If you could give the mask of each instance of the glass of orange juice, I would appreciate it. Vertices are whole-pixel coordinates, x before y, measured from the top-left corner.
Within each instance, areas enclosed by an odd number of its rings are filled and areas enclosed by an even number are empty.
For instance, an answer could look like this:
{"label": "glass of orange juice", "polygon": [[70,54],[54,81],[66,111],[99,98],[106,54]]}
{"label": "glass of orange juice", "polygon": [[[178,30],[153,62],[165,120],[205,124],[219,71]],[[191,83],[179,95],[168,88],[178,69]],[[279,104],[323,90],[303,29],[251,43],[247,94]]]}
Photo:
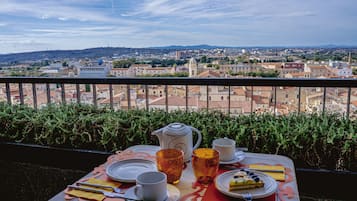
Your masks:
{"label": "glass of orange juice", "polygon": [[199,148],[193,151],[192,162],[193,170],[196,178],[198,182],[204,184],[208,184],[212,182],[217,173],[219,165],[219,152],[213,149],[209,148]]}
{"label": "glass of orange juice", "polygon": [[170,183],[175,184],[179,183],[182,172],[184,165],[184,161],[183,159],[184,155],[183,151],[176,149],[162,149],[156,153],[156,157],[157,165],[159,171],[165,173],[167,176],[167,182]]}

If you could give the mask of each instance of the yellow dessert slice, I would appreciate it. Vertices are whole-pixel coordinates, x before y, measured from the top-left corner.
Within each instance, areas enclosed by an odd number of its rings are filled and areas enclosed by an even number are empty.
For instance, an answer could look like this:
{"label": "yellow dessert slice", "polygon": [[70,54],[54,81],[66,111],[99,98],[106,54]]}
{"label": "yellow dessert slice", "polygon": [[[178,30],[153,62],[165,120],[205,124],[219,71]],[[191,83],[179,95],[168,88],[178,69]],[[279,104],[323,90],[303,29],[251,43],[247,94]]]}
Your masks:
{"label": "yellow dessert slice", "polygon": [[253,173],[248,172],[250,171],[239,171],[234,174],[229,183],[229,191],[231,191],[245,189],[259,188],[264,186],[264,182],[256,175]]}

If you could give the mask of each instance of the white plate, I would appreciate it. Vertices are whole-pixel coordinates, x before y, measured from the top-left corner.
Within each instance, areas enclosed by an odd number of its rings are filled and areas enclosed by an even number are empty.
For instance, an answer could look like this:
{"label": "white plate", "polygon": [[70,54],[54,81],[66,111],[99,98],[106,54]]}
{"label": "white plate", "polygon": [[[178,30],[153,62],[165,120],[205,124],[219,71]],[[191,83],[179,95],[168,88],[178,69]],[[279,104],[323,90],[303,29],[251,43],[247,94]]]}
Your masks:
{"label": "white plate", "polygon": [[[180,192],[178,188],[171,184],[167,184],[167,186],[168,198],[164,201],[178,201],[180,197]],[[134,186],[125,191],[125,195],[127,195],[132,198],[137,197],[135,194],[135,190],[136,186]]]}
{"label": "white plate", "polygon": [[265,174],[260,172],[247,169],[255,174],[264,182],[264,187],[252,189],[237,190],[233,191],[229,191],[229,183],[234,174],[238,171],[240,170],[238,169],[239,170],[234,170],[223,173],[217,176],[215,180],[215,185],[218,191],[228,196],[237,198],[241,198],[243,199],[242,193],[249,193],[251,194],[253,199],[262,198],[269,196],[276,192],[278,185],[276,181],[271,177]]}
{"label": "white plate", "polygon": [[159,151],[161,149],[160,146],[148,145],[135,145],[133,146],[132,146],[126,149],[126,150],[130,150],[136,152],[145,152],[150,154],[151,155],[155,156],[157,151]]}
{"label": "white plate", "polygon": [[118,161],[111,164],[106,168],[106,173],[108,177],[116,181],[125,182],[130,182],[135,183],[136,181],[136,177],[140,174],[144,172],[154,171],[158,171],[157,170],[155,163],[149,160],[139,159],[128,159],[126,160]]}
{"label": "white plate", "polygon": [[221,164],[233,164],[241,161],[244,160],[245,157],[245,153],[242,151],[236,151],[235,154],[235,158],[233,160],[227,161],[222,161],[218,162]]}

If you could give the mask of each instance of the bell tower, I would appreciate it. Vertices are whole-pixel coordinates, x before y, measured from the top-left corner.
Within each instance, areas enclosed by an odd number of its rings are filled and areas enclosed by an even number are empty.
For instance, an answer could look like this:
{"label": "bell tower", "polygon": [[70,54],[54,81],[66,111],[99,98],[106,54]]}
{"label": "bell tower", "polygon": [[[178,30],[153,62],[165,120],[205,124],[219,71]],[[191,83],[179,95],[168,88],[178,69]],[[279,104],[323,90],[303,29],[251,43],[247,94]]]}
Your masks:
{"label": "bell tower", "polygon": [[189,70],[189,77],[195,77],[197,76],[198,66],[197,62],[196,62],[195,58],[192,57],[189,61],[189,66],[188,64]]}

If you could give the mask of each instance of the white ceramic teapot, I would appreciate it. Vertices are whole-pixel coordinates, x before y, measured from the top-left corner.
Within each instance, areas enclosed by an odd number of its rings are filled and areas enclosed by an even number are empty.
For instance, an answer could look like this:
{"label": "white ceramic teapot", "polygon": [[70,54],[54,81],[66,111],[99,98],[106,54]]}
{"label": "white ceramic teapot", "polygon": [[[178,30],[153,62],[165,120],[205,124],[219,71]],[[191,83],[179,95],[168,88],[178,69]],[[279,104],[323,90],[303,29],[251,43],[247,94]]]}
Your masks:
{"label": "white ceramic teapot", "polygon": [[[161,149],[165,149],[170,148],[182,150],[184,153],[184,161],[188,161],[191,160],[192,152],[195,149],[200,145],[202,138],[201,134],[197,129],[187,125],[180,123],[172,123],[160,129],[156,130],[152,132],[152,135],[156,135],[159,139],[159,141]],[[197,133],[198,137],[196,144],[193,147],[193,140],[192,131],[194,131]]]}

